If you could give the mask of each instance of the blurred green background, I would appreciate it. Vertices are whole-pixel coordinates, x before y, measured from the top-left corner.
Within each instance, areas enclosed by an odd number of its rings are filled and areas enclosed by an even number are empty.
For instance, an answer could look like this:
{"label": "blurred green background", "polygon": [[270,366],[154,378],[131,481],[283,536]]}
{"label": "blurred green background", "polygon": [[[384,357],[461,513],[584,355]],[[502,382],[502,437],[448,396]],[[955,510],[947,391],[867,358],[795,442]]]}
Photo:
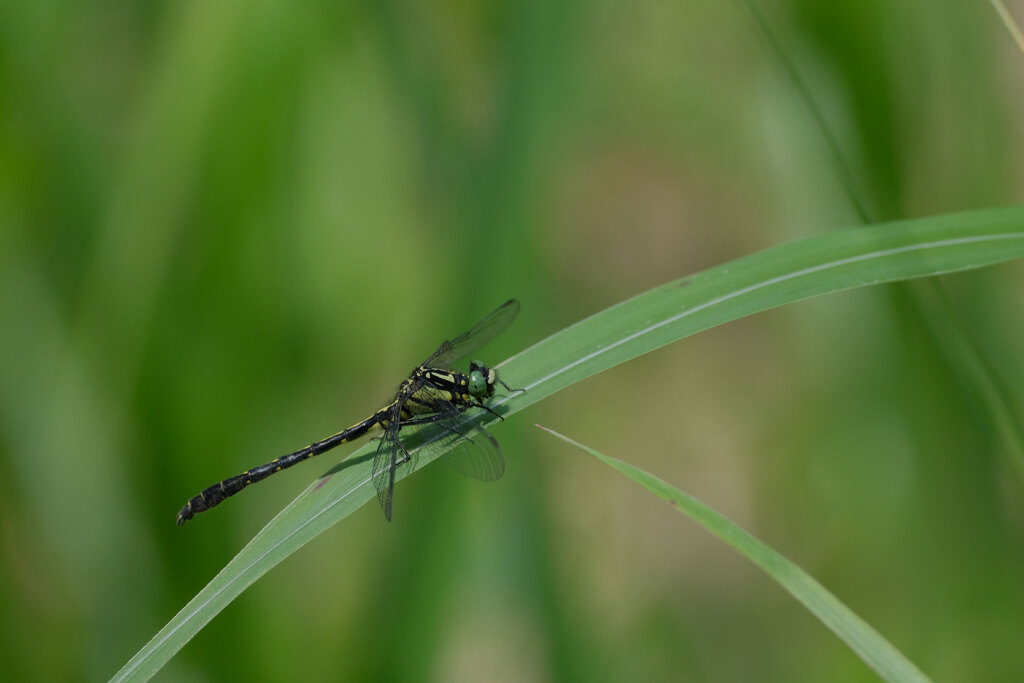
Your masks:
{"label": "blurred green background", "polygon": [[[0,1],[0,604],[0,676],[5,680],[104,680],[114,673],[286,503],[343,456],[337,452],[279,475],[180,529],[173,524],[179,506],[206,485],[334,432],[375,409],[419,360],[510,296],[524,302],[519,321],[485,352],[492,363],[599,309],[669,280],[777,243],[858,223],[818,129],[741,4],[710,2],[198,2],[4,2]],[[159,680],[619,681],[623,680],[862,681],[874,676],[839,640],[753,567],[633,484],[530,427],[537,421],[645,468],[715,506],[804,567],[937,680],[1020,680],[1024,625],[1024,488],[941,318],[928,310],[929,290],[918,283],[824,297],[715,329],[589,380],[494,428],[509,461],[505,479],[486,486],[432,466],[399,486],[393,524],[369,505],[272,571],[223,612],[161,672]],[[790,0],[770,5],[780,41],[800,67],[878,220],[1024,201],[1024,63],[988,3]],[[944,284],[1005,385],[1021,396],[1024,263],[944,278]]]}

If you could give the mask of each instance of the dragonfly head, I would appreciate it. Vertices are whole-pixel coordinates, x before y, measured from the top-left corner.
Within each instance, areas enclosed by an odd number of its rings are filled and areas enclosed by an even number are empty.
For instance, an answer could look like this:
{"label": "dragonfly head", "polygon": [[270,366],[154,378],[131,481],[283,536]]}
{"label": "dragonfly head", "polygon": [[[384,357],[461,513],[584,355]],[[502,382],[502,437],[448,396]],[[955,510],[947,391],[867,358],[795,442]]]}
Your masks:
{"label": "dragonfly head", "polygon": [[497,373],[495,369],[486,367],[481,361],[473,361],[470,363],[469,382],[469,394],[478,399],[488,398],[493,396],[497,380]]}

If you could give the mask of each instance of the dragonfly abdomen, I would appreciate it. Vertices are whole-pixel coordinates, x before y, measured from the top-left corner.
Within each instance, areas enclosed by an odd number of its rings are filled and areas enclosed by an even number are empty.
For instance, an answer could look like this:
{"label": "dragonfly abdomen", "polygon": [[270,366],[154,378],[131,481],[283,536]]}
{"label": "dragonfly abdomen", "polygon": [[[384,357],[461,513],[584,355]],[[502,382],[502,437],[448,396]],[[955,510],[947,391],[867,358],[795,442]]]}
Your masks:
{"label": "dragonfly abdomen", "polygon": [[177,524],[181,526],[196,514],[203,512],[217,505],[227,498],[236,494],[248,486],[263,480],[275,473],[293,466],[309,458],[324,452],[344,443],[360,438],[386,418],[389,408],[385,408],[363,421],[327,438],[294,452],[210,486],[189,500],[178,513]]}

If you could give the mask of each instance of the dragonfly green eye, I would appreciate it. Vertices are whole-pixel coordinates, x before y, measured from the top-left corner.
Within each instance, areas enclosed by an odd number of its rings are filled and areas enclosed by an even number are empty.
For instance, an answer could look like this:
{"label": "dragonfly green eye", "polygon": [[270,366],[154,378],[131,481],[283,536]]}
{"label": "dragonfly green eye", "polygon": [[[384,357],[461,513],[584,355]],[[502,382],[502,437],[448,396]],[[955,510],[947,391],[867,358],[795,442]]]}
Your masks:
{"label": "dragonfly green eye", "polygon": [[469,393],[473,396],[478,397],[486,395],[488,387],[485,375],[480,370],[474,369],[469,374]]}

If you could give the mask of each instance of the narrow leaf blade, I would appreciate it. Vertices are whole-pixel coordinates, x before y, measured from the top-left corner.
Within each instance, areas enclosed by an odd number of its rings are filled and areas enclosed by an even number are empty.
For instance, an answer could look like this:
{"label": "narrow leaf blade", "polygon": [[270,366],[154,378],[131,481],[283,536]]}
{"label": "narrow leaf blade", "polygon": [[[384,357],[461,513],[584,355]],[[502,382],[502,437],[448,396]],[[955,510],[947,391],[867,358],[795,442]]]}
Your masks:
{"label": "narrow leaf blade", "polygon": [[649,473],[630,464],[594,450],[550,429],[536,425],[546,432],[586,452],[610,466],[669,503],[746,557],[778,583],[809,610],[853,650],[859,657],[887,681],[919,683],[930,680],[890,643],[812,577],[791,561],[709,506]]}

